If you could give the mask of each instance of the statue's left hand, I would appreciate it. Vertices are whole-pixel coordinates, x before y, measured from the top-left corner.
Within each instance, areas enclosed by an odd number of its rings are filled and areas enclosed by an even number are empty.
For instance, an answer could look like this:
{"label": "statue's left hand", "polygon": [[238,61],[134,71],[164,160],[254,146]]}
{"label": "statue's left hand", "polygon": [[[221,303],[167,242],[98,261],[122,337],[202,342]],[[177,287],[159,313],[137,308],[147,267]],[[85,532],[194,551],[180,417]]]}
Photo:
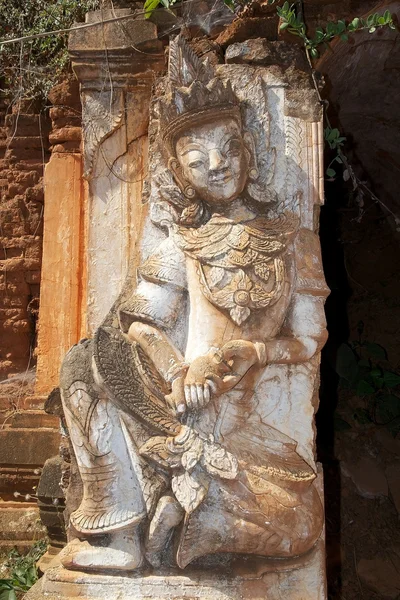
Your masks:
{"label": "statue's left hand", "polygon": [[200,409],[207,405],[212,396],[218,396],[232,389],[236,386],[251,367],[255,366],[262,367],[265,363],[264,355],[265,345],[244,340],[234,340],[225,344],[221,350],[211,349],[206,355],[199,357],[192,362],[187,373],[184,384],[185,398],[188,408],[192,410]]}
{"label": "statue's left hand", "polygon": [[185,378],[184,385],[185,401],[189,410],[198,410],[204,408],[210,401],[213,395],[217,394],[217,387],[216,382],[231,372],[228,364],[223,361],[220,354],[217,349],[213,349],[205,355],[194,359],[190,365]]}

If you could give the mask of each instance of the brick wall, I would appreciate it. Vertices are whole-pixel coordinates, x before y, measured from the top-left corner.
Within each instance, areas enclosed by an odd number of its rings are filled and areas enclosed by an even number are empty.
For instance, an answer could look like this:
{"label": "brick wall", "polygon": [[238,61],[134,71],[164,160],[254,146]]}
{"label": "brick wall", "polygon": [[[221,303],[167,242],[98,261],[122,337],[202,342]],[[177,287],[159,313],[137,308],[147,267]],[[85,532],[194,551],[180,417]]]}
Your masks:
{"label": "brick wall", "polygon": [[43,206],[44,194],[42,181],[44,164],[49,158],[48,140],[49,122],[45,115],[40,113],[34,103],[28,101],[9,106],[3,101],[0,107],[0,294],[0,380],[13,373],[21,372],[34,364],[33,350],[35,343],[36,320],[38,315],[43,222]]}

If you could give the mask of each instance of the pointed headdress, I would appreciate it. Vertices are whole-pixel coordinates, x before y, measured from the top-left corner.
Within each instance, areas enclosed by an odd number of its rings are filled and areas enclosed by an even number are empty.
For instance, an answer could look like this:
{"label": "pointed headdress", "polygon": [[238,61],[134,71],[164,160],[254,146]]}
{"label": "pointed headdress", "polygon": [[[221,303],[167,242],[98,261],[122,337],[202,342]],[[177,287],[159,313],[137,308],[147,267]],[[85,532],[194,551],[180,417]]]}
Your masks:
{"label": "pointed headdress", "polygon": [[175,155],[175,140],[189,128],[217,118],[231,117],[240,122],[241,120],[239,102],[232,89],[230,82],[224,82],[216,76],[214,69],[208,60],[203,62],[196,54],[180,34],[170,44],[169,58],[168,93],[159,101],[160,121],[160,128],[163,140],[170,155]]}

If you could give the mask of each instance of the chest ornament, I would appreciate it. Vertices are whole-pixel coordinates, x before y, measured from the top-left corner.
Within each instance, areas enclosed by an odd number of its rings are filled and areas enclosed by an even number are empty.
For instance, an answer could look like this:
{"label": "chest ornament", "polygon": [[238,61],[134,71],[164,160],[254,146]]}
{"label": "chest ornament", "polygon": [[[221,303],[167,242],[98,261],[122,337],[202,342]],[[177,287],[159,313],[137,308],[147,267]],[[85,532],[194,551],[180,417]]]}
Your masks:
{"label": "chest ornament", "polygon": [[273,220],[258,218],[246,223],[237,223],[215,214],[207,224],[197,229],[178,228],[176,242],[184,253],[195,260],[196,270],[202,293],[213,305],[228,312],[232,320],[238,325],[244,323],[254,310],[264,309],[273,305],[281,298],[287,276],[284,256],[288,245],[297,230],[298,220],[294,215],[283,215]]}

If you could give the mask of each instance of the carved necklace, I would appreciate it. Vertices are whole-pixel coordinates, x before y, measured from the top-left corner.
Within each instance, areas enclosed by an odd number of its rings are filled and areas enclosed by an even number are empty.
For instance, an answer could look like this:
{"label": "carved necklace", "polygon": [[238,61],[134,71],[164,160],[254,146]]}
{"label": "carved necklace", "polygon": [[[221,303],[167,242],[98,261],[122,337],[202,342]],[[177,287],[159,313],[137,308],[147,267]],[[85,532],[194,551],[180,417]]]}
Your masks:
{"label": "carved necklace", "polygon": [[298,229],[298,219],[294,214],[286,213],[272,219],[260,217],[244,223],[238,223],[215,213],[206,224],[196,229],[178,226],[175,229],[175,241],[179,248],[187,255],[195,260],[196,270],[203,295],[214,305],[229,312],[230,318],[239,326],[248,319],[252,311],[268,307],[276,303],[282,295],[286,274],[284,256],[288,245]]}

